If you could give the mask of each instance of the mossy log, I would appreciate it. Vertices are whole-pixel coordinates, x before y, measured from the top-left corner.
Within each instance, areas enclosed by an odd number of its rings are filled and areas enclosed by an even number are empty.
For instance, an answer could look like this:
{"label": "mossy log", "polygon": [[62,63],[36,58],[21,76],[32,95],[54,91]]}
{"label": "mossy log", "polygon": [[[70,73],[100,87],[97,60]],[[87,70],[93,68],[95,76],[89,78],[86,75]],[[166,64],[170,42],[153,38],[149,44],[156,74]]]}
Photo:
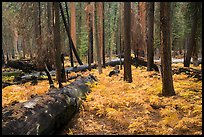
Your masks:
{"label": "mossy log", "polygon": [[78,110],[81,103],[81,99],[84,99],[87,93],[91,91],[87,83],[92,83],[97,80],[92,74],[87,77],[83,77],[79,78],[75,81],[68,85],[60,89],[50,89],[46,94],[38,96],[33,97],[32,99],[25,102],[15,104],[2,108],[2,135],[39,135],[52,134],[71,119]]}

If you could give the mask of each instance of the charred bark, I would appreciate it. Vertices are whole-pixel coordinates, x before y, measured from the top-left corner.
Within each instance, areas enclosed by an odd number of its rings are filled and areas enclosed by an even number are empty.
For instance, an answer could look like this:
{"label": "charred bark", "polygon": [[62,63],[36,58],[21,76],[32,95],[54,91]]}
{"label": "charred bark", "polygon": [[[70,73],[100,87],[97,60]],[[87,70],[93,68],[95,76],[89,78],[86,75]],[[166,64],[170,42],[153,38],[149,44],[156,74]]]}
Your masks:
{"label": "charred bark", "polygon": [[84,99],[86,94],[90,92],[90,88],[85,84],[88,82],[93,83],[97,79],[92,75],[87,76],[89,77],[84,77],[80,78],[68,85],[60,89],[55,89],[57,88],[51,90],[47,93],[43,95],[33,97],[31,100],[22,103],[18,103],[2,108],[2,135],[39,135],[52,134],[63,125],[68,123],[68,122],[74,115],[78,110],[81,103],[81,99]]}
{"label": "charred bark", "polygon": [[4,65],[7,67],[9,67],[22,70],[23,72],[30,73],[34,70],[37,70],[36,65],[33,64],[26,61],[14,60],[12,61],[8,61],[7,64]]}

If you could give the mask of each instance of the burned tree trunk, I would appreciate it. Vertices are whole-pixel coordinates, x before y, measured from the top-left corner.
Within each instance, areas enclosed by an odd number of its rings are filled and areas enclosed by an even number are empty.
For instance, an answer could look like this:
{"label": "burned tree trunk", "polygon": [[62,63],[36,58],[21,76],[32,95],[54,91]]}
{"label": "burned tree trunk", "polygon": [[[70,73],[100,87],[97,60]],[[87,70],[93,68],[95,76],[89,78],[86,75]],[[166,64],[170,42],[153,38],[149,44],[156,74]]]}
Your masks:
{"label": "burned tree trunk", "polygon": [[74,115],[78,110],[81,103],[81,99],[84,99],[86,93],[90,92],[90,88],[85,84],[88,82],[93,83],[97,79],[92,75],[87,76],[89,77],[84,77],[80,78],[68,85],[60,89],[55,89],[57,88],[51,90],[47,93],[41,96],[37,96],[28,101],[21,103],[19,103],[2,108],[2,135],[39,135],[52,134],[60,127],[64,124],[67,124],[68,122]]}
{"label": "burned tree trunk", "polygon": [[22,70],[23,72],[30,73],[33,71],[31,70],[37,70],[36,65],[33,64],[26,61],[14,60],[12,61],[8,61],[7,64],[4,65],[7,67],[9,67]]}

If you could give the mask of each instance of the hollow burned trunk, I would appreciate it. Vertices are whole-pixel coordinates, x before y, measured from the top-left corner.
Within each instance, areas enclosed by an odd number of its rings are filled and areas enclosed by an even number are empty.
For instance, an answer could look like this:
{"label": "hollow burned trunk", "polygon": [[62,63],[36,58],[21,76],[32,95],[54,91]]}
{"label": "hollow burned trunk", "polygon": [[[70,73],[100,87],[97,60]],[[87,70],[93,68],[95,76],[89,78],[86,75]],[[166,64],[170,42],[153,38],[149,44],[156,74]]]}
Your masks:
{"label": "hollow burned trunk", "polygon": [[90,93],[90,89],[86,83],[93,83],[97,79],[92,75],[87,76],[89,77],[84,77],[80,78],[68,85],[60,89],[52,89],[47,93],[43,95],[35,97],[28,101],[21,103],[19,103],[2,108],[2,135],[33,135],[52,134],[59,128],[64,124],[67,124],[68,122],[74,115],[77,111],[81,103],[81,99],[85,98],[85,94]]}

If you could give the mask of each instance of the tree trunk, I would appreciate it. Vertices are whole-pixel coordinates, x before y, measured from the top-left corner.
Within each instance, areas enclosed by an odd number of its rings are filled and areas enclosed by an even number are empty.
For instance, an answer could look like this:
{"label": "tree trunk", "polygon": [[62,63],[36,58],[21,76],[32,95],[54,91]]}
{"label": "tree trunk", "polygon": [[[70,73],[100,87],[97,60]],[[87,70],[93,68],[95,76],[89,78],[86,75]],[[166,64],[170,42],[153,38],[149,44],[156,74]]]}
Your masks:
{"label": "tree trunk", "polygon": [[152,66],[154,62],[154,38],[153,34],[154,28],[154,2],[147,2],[147,71],[151,71],[152,70]]}
{"label": "tree trunk", "polygon": [[62,88],[62,83],[61,85],[62,80],[61,73],[62,66],[61,65],[61,60],[60,55],[61,57],[61,51],[60,36],[60,25],[59,10],[59,3],[57,2],[53,2],[54,18],[53,27],[54,31],[53,29],[54,35],[54,42],[55,56],[55,60],[56,74],[56,78],[58,82],[59,86],[59,88]]}
{"label": "tree trunk", "polygon": [[41,67],[45,65],[43,65],[42,54],[42,49],[41,42],[42,44],[41,33],[41,11],[40,2],[37,3],[36,1],[35,6],[35,38],[36,42],[35,40],[37,46],[37,50],[35,51],[37,51],[36,56],[36,64],[38,68],[42,68]]}
{"label": "tree trunk", "polygon": [[78,24],[78,29],[77,33],[78,31],[77,36],[77,43],[76,41],[77,47],[77,51],[79,54],[80,57],[80,52],[79,51],[81,44],[81,33],[82,19],[82,2],[77,3],[79,4],[78,15],[78,22],[77,20]]}
{"label": "tree trunk", "polygon": [[70,2],[71,17],[71,37],[73,41],[75,47],[77,50],[76,39],[76,15],[75,2]]}
{"label": "tree trunk", "polygon": [[101,57],[100,53],[99,38],[98,30],[98,26],[97,11],[98,13],[96,2],[94,2],[94,16],[93,14],[94,18],[94,32],[95,40],[94,44],[96,49],[97,54],[98,68],[99,74],[103,73],[102,72]]}
{"label": "tree trunk", "polygon": [[107,41],[108,49],[107,47],[108,51],[107,49],[109,58],[110,61],[112,56],[111,53],[111,14],[110,16],[111,8],[111,3],[108,3],[108,14],[109,12],[108,19],[108,23],[109,21],[108,26],[108,30]]}
{"label": "tree trunk", "polygon": [[166,96],[170,96],[175,95],[175,91],[174,90],[172,74],[171,61],[171,53],[170,36],[170,29],[171,25],[170,20],[170,10],[171,12],[170,3],[168,2],[161,2],[160,5],[160,26],[161,50],[161,65],[162,83],[162,95]]}
{"label": "tree trunk", "polygon": [[46,66],[47,64],[48,68],[52,68],[51,67],[54,63],[53,59],[52,58],[54,55],[53,48],[54,50],[53,43],[53,38],[51,24],[52,24],[51,19],[52,19],[51,8],[52,4],[51,2],[47,2],[47,34],[48,32],[47,41],[47,51]]}
{"label": "tree trunk", "polygon": [[[191,36],[195,38],[193,38],[194,45],[193,43],[194,46],[192,56],[193,60],[193,64],[194,66],[198,66],[199,65],[198,58],[198,54],[199,50],[198,47],[198,43],[196,39],[197,37],[196,31],[199,31],[197,30],[198,28],[198,22],[197,24],[198,17],[198,13],[199,11],[198,10],[200,6],[199,7],[199,3],[196,3],[195,6],[195,10],[193,18],[194,17],[193,21],[194,20],[196,24],[195,27],[195,34]],[[202,37],[201,38],[202,40]]]}
{"label": "tree trunk", "polygon": [[[70,54],[69,58],[70,56],[71,67],[74,67],[73,54],[71,46],[72,42],[71,44],[71,38],[68,37],[69,45],[69,56]],[[69,26],[70,22],[69,20],[68,7],[67,3],[65,2],[66,11],[67,19],[67,26]]]}
{"label": "tree trunk", "polygon": [[189,42],[187,46],[187,51],[185,56],[184,67],[189,67],[190,65],[191,58],[194,50],[194,47],[196,47],[196,41],[195,37],[196,39],[197,25],[198,20],[197,13],[198,15],[197,10],[197,4],[200,4],[198,3],[194,2],[191,3],[193,7],[192,26],[191,31],[190,38]]}
{"label": "tree trunk", "polygon": [[130,29],[131,17],[130,19],[131,15],[131,4],[128,2],[124,2],[124,37],[125,35],[124,39],[125,43],[124,48],[124,81],[126,81],[130,83],[132,82],[132,78],[131,63],[131,54],[130,37]]}
{"label": "tree trunk", "polygon": [[91,14],[92,12],[90,8],[91,6],[90,2],[87,2],[85,12],[86,10],[86,15],[88,30],[88,64],[91,70],[91,63],[93,63],[93,31],[92,16]]}
{"label": "tree trunk", "polygon": [[66,21],[63,9],[61,3],[58,4],[60,4],[60,8],[61,14],[63,21],[66,31],[70,44],[69,45],[71,49],[71,51],[72,49],[77,60],[80,65],[84,65],[83,64],[80,58],[79,57],[74,45],[71,37],[70,31],[69,24],[66,23]]}
{"label": "tree trunk", "polygon": [[104,11],[104,6],[103,2],[99,2],[98,5],[98,12],[99,22],[98,20],[99,24],[98,26],[99,30],[98,28],[99,36],[99,41],[100,53],[101,59],[103,62],[103,67],[105,67],[105,62],[104,57],[105,59],[104,50],[104,20],[103,13],[104,15],[103,11],[104,13],[103,9]]}
{"label": "tree trunk", "polygon": [[[71,25],[70,23],[71,27],[70,25],[71,30],[70,34],[71,32],[71,37],[76,50],[78,49],[78,45],[77,47],[76,43],[77,45],[76,40],[76,15],[75,2],[70,2],[70,3],[71,17],[70,15]],[[76,60],[76,58],[72,58],[74,59],[75,62]]]}
{"label": "tree trunk", "polygon": [[146,55],[147,48],[146,44],[147,46],[146,41],[146,2],[139,2],[138,7],[138,9],[139,19],[140,17],[139,21],[141,33],[140,40],[140,47],[141,45],[140,49],[140,52],[142,52],[142,56],[145,57]]}
{"label": "tree trunk", "polygon": [[104,27],[104,4],[103,2],[99,2],[98,6],[99,4],[99,10],[98,14],[99,18],[99,32],[100,38],[99,36],[100,40],[100,52],[102,59],[101,57],[103,64],[102,62],[104,68],[105,66],[105,42],[104,37],[105,39],[104,32],[105,32]]}
{"label": "tree trunk", "polygon": [[5,59],[4,54],[4,50],[2,48],[2,66],[6,65],[5,64]]}
{"label": "tree trunk", "polygon": [[119,51],[120,65],[120,70],[122,70],[122,65],[123,67],[122,62],[122,47],[124,47],[123,42],[123,35],[124,37],[123,32],[124,28],[123,25],[124,27],[123,22],[123,14],[122,10],[123,12],[122,3],[121,1],[120,6],[120,16],[119,14],[120,19],[119,17],[120,23],[120,40],[119,44],[120,42]]}

